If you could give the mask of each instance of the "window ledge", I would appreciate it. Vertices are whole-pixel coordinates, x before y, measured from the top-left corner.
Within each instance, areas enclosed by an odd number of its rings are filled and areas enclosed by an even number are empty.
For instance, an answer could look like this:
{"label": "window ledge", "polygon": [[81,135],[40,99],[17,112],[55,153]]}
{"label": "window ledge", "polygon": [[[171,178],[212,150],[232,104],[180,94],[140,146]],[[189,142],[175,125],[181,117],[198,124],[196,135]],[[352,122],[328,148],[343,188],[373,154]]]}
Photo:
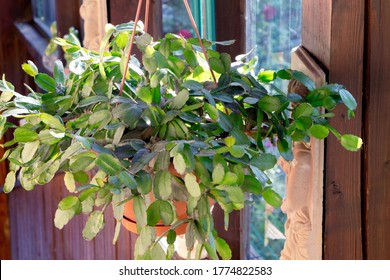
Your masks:
{"label": "window ledge", "polygon": [[53,56],[47,57],[44,53],[46,48],[49,43],[49,39],[43,35],[41,33],[37,28],[35,28],[33,24],[26,22],[20,22],[15,24],[17,31],[18,29],[19,34],[27,49],[32,58],[39,68],[47,72],[52,72],[52,67],[54,60],[58,58],[58,54],[54,54]]}

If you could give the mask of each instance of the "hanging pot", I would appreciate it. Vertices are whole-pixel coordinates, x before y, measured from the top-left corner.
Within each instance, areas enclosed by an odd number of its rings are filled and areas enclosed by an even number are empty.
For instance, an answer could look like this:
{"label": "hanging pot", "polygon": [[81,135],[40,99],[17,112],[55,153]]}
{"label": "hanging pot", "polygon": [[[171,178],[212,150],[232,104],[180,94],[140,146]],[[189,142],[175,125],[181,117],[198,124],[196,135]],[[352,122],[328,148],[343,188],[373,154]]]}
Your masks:
{"label": "hanging pot", "polygon": [[[125,228],[130,231],[134,233],[138,234],[136,220],[136,216],[133,209],[133,200],[129,200],[124,206],[124,213],[122,223]],[[173,201],[173,204],[176,210],[177,220],[184,220],[188,218],[187,211],[187,203],[184,201]],[[160,220],[155,227],[157,236],[160,236],[168,230],[170,229],[170,225],[164,225]],[[186,230],[187,223],[183,223],[175,229],[176,235],[184,234]],[[174,177],[182,178],[182,175],[179,174],[174,167],[175,166],[171,163],[168,170]],[[150,193],[149,198],[151,202],[155,199],[152,193]]]}
{"label": "hanging pot", "polygon": [[[128,230],[134,233],[138,234],[136,220],[136,216],[133,209],[133,200],[131,200],[124,205],[124,213],[122,221],[123,226]],[[186,202],[180,201],[174,201],[173,204],[176,208],[177,218],[181,220],[188,218],[186,211],[187,206]],[[159,236],[163,235],[166,231],[170,229],[170,225],[164,225],[160,220],[155,227],[156,231],[156,235]],[[186,230],[187,223],[183,223],[175,229],[176,235],[184,234]],[[155,198],[150,194],[151,202]]]}

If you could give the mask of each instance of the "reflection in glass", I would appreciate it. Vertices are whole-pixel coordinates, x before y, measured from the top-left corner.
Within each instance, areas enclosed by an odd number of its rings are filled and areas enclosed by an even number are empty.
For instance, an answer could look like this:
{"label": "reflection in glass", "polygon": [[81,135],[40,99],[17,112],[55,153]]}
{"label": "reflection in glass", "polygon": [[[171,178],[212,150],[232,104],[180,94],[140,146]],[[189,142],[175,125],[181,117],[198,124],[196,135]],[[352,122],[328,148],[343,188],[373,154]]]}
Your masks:
{"label": "reflection in glass", "polygon": [[[193,37],[193,29],[186,10],[182,0],[162,0],[163,26],[163,34],[170,33],[181,35],[186,38]],[[191,1],[188,2],[192,9]]]}
{"label": "reflection in glass", "polygon": [[55,13],[55,0],[32,0],[33,16],[35,23],[49,36],[51,36],[50,29],[51,24],[56,20]]}

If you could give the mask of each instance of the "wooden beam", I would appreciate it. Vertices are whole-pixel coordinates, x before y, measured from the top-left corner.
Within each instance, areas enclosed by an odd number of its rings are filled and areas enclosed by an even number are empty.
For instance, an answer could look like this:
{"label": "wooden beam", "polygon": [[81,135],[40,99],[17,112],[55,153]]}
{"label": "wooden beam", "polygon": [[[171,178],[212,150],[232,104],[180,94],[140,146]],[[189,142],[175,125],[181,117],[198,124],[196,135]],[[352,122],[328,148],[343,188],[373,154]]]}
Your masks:
{"label": "wooden beam", "polygon": [[69,0],[65,1],[61,0],[56,0],[56,11],[57,31],[58,37],[62,37],[68,33],[70,27],[73,27],[80,31],[81,31],[81,24],[79,11],[81,4],[82,0]]}
{"label": "wooden beam", "polygon": [[228,46],[218,46],[218,51],[230,53],[234,62],[234,57],[240,54],[245,53],[245,45],[246,41],[245,34],[245,1],[235,0],[224,1],[226,0],[215,0],[215,25],[216,41],[236,40],[235,44]]}
{"label": "wooden beam", "polygon": [[[348,122],[344,107],[335,111],[336,117],[329,123],[342,133],[350,133],[362,136],[363,70],[364,28],[365,0],[303,0],[303,16],[302,45],[318,59],[324,66],[329,74],[328,82],[343,84],[353,95],[359,105],[356,112],[356,118]],[[328,259],[363,259],[361,192],[362,185],[361,178],[361,152],[353,153],[344,150],[340,145],[339,141],[334,137],[330,137],[326,142],[325,163],[324,220],[324,241],[323,258]]]}
{"label": "wooden beam", "polygon": [[[13,1],[5,1],[2,5],[0,12],[0,74],[5,76],[7,80],[15,84],[18,91],[22,90],[25,79],[20,73],[21,69],[20,66],[22,61],[26,59],[26,52],[25,48],[20,42],[19,37],[14,35],[18,33],[14,24],[15,21],[26,20],[31,19],[31,1],[25,0],[17,0]],[[0,246],[1,250],[0,257],[2,259],[8,259],[12,258],[11,251],[9,224],[8,198],[4,193],[0,193]],[[0,185],[3,185],[6,174],[6,163],[2,162],[0,165]],[[3,141],[7,141],[7,136],[5,136]],[[2,150],[0,150],[0,159],[2,156]]]}
{"label": "wooden beam", "polygon": [[[8,209],[8,205],[7,196],[0,189],[0,248],[1,246],[0,255],[0,259],[2,260],[11,259],[10,248],[10,239],[9,224]],[[4,184],[6,173],[6,166],[5,161],[0,163],[0,187]],[[0,148],[0,158],[2,158],[4,152],[2,148]],[[4,143],[2,139],[0,139],[0,143]]]}
{"label": "wooden beam", "polygon": [[[229,46],[218,46],[218,51],[230,53],[234,62],[234,57],[245,52],[246,51],[245,46],[246,41],[245,34],[245,1],[235,0],[226,1],[224,0],[215,0],[215,25],[216,41],[236,40],[234,44]],[[246,252],[248,244],[249,216],[248,208],[241,211],[235,211],[230,214],[228,231],[224,231],[224,215],[222,209],[216,205],[213,211],[213,215],[215,218],[215,226],[219,235],[227,241],[232,250],[232,259],[245,259]],[[227,18],[233,19],[235,20],[227,20]]]}
{"label": "wooden beam", "polygon": [[389,77],[390,69],[390,28],[390,1],[382,0],[369,0],[367,3],[367,45],[366,55],[365,79],[370,81],[366,83],[365,92],[365,99],[366,107],[364,111],[365,123],[364,151],[365,167],[365,215],[366,259],[390,259],[390,240],[388,237],[390,233],[390,208],[389,204],[390,198],[390,146],[388,142],[390,135],[390,81]]}

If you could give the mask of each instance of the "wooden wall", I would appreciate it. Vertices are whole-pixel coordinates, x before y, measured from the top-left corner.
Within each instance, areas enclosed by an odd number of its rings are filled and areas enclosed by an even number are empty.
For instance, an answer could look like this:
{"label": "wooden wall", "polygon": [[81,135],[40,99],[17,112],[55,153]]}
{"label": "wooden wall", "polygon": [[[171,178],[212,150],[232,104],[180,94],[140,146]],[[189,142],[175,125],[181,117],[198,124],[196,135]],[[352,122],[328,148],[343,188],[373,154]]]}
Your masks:
{"label": "wooden wall", "polygon": [[[12,2],[21,8],[18,10],[14,9],[9,5],[2,5],[0,12],[0,74],[6,74],[6,79],[11,80],[20,85],[23,85],[25,78],[17,74],[21,68],[14,65],[12,60],[8,59],[11,57],[16,60],[19,61],[27,56],[25,47],[20,43],[20,39],[16,36],[16,29],[12,22],[16,19],[20,20],[31,15],[29,12],[30,7],[26,0],[16,0]],[[7,202],[7,196],[0,191],[0,259],[10,259],[11,257],[10,251],[9,224]],[[0,187],[3,183],[6,175],[6,170],[5,161],[0,164]],[[0,147],[0,158],[2,157],[3,153],[2,149]],[[20,90],[22,86],[18,86],[17,89]]]}
{"label": "wooden wall", "polygon": [[364,111],[364,136],[365,140],[364,159],[364,211],[363,222],[365,226],[364,237],[365,247],[364,254],[367,259],[390,259],[390,203],[390,146],[389,142],[390,134],[390,34],[390,1],[384,0],[371,0],[367,2],[367,12],[366,49],[364,78],[365,84],[364,93],[365,97],[364,102],[365,106]]}
{"label": "wooden wall", "polygon": [[343,84],[354,96],[359,104],[354,121],[347,122],[347,116],[340,110],[336,112],[337,117],[330,123],[344,133],[353,133],[362,137],[364,142],[363,149],[360,153],[344,152],[335,138],[327,140],[326,145],[324,204],[324,240],[323,255],[325,259],[390,259],[390,241],[388,237],[390,233],[390,207],[388,202],[390,198],[389,186],[390,182],[390,146],[388,142],[390,135],[390,81],[389,77],[390,47],[390,0],[327,0],[323,1],[303,0],[303,20],[302,43],[326,69],[329,82]]}
{"label": "wooden wall", "polygon": [[[4,193],[0,192],[0,259],[2,260],[11,259],[10,248],[10,239],[9,224],[8,209],[7,205],[8,205],[7,197]],[[6,174],[6,166],[4,161],[0,165],[0,186],[3,185]],[[0,159],[3,155],[3,151],[0,147]],[[2,143],[1,139],[0,143]]]}
{"label": "wooden wall", "polygon": [[[303,16],[302,45],[317,58],[327,71],[329,82],[343,84],[353,94],[359,105],[354,121],[348,121],[344,107],[336,111],[337,116],[329,123],[343,133],[351,133],[361,136],[362,132],[362,120],[363,66],[364,28],[364,0],[332,0],[320,1],[319,8],[317,0],[303,0]],[[362,201],[361,194],[362,187],[361,182],[361,153],[352,153],[344,150],[335,137],[330,137],[326,142],[325,160],[324,205],[324,258],[339,259],[362,259],[362,229],[361,218],[362,212],[361,205]]]}
{"label": "wooden wall", "polygon": [[10,231],[15,238],[11,238],[11,250],[13,259],[44,259],[75,260],[92,259],[101,260],[132,259],[133,253],[130,249],[132,240],[129,233],[123,229],[118,239],[118,243],[114,246],[112,244],[112,239],[114,235],[115,225],[115,219],[113,218],[111,208],[108,208],[105,215],[106,223],[103,231],[92,241],[85,241],[82,237],[82,230],[86,221],[86,216],[80,215],[75,218],[61,230],[54,227],[54,215],[59,202],[63,197],[67,191],[63,182],[63,175],[59,174],[55,178],[51,183],[45,186],[37,186],[33,191],[27,192],[20,188],[13,191],[9,196]]}

